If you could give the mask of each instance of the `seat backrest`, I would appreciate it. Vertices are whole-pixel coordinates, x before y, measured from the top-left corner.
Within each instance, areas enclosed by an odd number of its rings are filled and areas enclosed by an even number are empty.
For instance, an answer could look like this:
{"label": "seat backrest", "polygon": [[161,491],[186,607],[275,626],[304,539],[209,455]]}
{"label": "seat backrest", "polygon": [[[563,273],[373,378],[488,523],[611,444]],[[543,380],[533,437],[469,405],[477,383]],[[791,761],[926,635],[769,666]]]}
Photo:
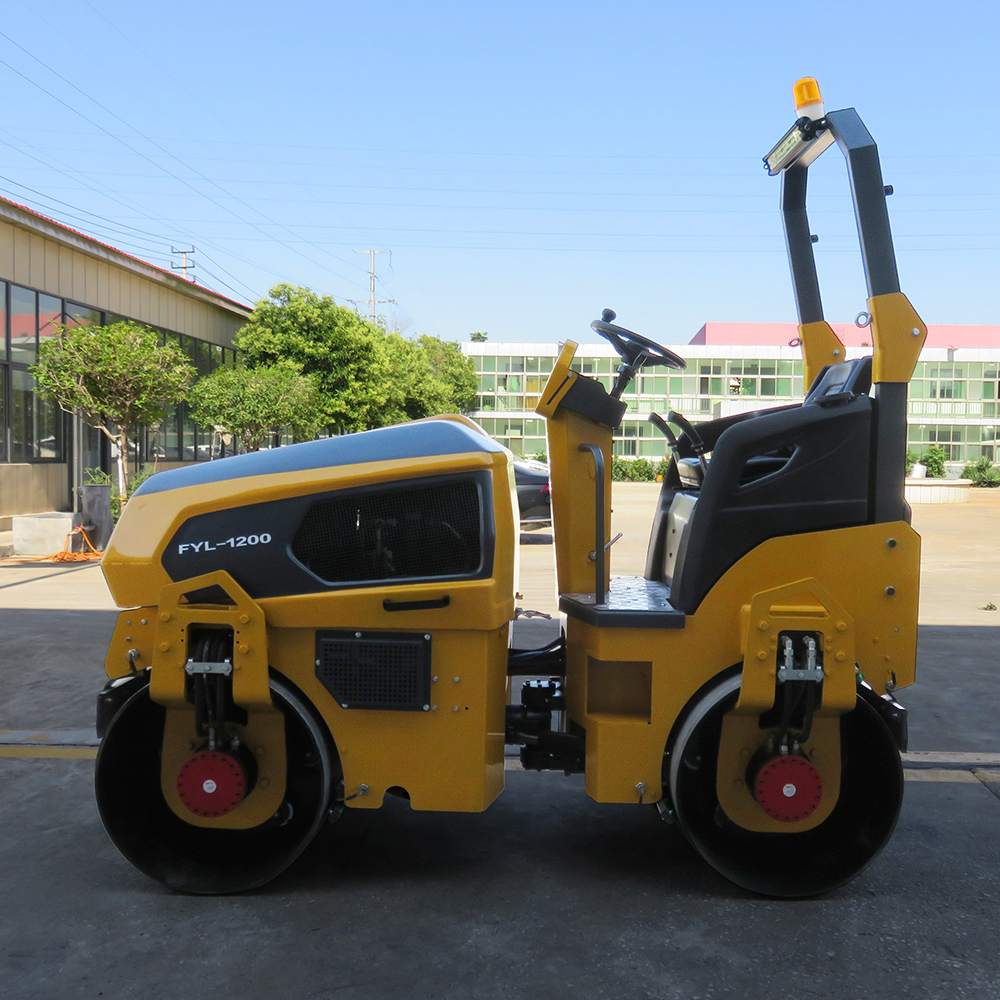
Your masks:
{"label": "seat backrest", "polygon": [[[866,523],[869,518],[872,399],[839,389],[823,397],[829,405],[805,405],[761,416],[729,427],[718,439],[674,568],[671,601],[675,607],[691,615],[720,577],[743,556],[768,538]],[[744,472],[749,461],[780,449],[790,450],[790,457],[775,471],[747,481]]]}

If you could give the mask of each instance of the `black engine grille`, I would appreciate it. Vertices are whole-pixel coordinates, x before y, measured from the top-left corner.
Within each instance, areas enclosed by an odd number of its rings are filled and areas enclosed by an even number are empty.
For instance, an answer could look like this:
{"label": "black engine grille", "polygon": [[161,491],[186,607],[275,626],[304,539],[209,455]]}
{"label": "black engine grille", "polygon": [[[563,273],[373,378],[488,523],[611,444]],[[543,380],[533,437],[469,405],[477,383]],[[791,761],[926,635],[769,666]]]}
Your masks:
{"label": "black engine grille", "polygon": [[316,676],[343,708],[422,711],[429,711],[431,676],[431,639],[423,634],[410,634],[375,632],[317,631],[316,662]]}

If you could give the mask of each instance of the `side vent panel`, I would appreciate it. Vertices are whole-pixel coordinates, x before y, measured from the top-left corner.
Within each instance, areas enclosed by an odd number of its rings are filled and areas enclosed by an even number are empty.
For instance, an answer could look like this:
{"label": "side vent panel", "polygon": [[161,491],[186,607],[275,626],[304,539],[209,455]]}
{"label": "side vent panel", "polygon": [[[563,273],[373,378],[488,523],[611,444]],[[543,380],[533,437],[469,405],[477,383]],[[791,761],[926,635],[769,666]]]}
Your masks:
{"label": "side vent panel", "polygon": [[431,639],[422,633],[323,631],[316,633],[316,676],[343,709],[365,709],[411,711],[428,711],[430,707],[431,665]]}

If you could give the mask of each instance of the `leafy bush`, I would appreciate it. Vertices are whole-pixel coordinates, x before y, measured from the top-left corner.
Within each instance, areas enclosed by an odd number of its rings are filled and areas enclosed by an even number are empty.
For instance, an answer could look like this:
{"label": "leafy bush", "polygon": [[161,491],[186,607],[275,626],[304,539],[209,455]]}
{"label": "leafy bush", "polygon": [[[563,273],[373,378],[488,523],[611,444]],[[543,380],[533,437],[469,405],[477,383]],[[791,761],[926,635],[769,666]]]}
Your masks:
{"label": "leafy bush", "polygon": [[618,456],[613,456],[611,463],[612,482],[630,481],[629,468],[629,461]]}
{"label": "leafy bush", "polygon": [[629,459],[616,456],[612,458],[612,480],[618,482],[653,482],[657,473],[649,460],[644,458]]}
{"label": "leafy bush", "polygon": [[670,457],[665,457],[660,460],[655,469],[656,476],[663,478],[667,476],[670,464]]}
{"label": "leafy bush", "polygon": [[920,460],[926,467],[928,478],[945,478],[945,463],[946,455],[943,448],[935,445],[928,448],[922,455]]}
{"label": "leafy bush", "polygon": [[992,460],[985,456],[972,463],[965,465],[961,474],[961,478],[971,480],[974,486],[986,488],[995,488],[1000,487],[1000,468],[993,465]]}
{"label": "leafy bush", "polygon": [[632,461],[632,479],[636,482],[651,482],[655,480],[655,471],[653,465],[645,458],[638,458]]}
{"label": "leafy bush", "polygon": [[918,459],[918,455],[910,449],[906,450],[906,457],[905,475],[908,479],[912,474],[912,470]]}

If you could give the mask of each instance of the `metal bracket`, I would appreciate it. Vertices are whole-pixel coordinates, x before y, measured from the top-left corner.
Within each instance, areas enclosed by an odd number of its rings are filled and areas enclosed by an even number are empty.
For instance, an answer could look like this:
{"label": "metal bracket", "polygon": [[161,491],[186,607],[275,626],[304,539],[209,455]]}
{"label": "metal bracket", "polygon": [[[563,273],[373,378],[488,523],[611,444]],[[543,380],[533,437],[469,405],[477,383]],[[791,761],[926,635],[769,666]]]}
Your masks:
{"label": "metal bracket", "polygon": [[792,639],[785,635],[783,644],[784,662],[777,670],[777,679],[779,683],[791,681],[809,681],[819,683],[823,681],[825,674],[817,659],[817,645],[814,638],[806,638],[806,666],[798,669],[794,665],[794,653]]}
{"label": "metal bracket", "polygon": [[207,662],[188,660],[185,666],[185,671],[188,675],[205,674],[214,674],[228,676],[232,675],[232,665],[230,661],[216,662]]}

